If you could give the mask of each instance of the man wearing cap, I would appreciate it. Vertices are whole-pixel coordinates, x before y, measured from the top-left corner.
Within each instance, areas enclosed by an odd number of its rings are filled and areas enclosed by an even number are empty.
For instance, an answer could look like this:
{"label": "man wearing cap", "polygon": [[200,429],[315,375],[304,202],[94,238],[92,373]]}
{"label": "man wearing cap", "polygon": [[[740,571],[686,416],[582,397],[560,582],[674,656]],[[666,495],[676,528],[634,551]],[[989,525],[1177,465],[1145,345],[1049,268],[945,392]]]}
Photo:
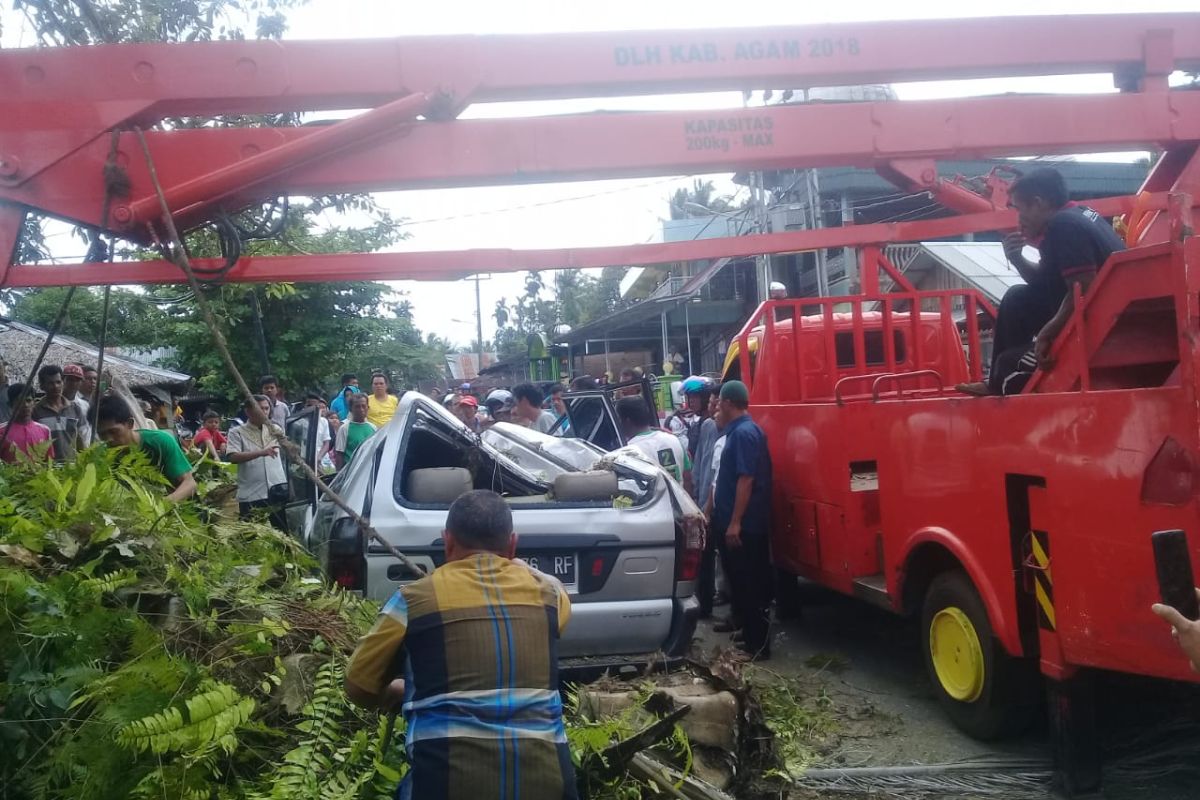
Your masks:
{"label": "man wearing cap", "polygon": [[738,646],[756,660],[770,657],[769,612],[771,573],[769,550],[769,514],[771,499],[772,468],[765,434],[748,414],[749,396],[747,387],[741,381],[727,381],[721,385],[718,407],[724,423],[725,444],[721,454],[713,499],[712,530],[728,573],[733,618],[741,620],[743,637]]}
{"label": "man wearing cap", "polygon": [[477,400],[472,394],[464,394],[459,396],[455,405],[452,411],[471,431],[478,433],[480,429],[478,415],[479,405]]}
{"label": "man wearing cap", "polygon": [[63,366],[63,396],[78,407],[83,417],[80,436],[85,446],[92,442],[92,434],[90,424],[90,410],[91,406],[82,389],[85,378],[84,366],[74,363],[70,363]]}

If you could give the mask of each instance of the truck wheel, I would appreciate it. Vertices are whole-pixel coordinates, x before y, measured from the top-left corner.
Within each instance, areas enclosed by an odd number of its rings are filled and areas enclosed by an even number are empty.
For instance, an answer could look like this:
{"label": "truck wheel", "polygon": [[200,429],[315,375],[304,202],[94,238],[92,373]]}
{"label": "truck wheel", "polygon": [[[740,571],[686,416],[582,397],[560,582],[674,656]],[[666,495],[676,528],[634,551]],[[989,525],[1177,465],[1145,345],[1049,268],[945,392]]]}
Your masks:
{"label": "truck wheel", "polygon": [[922,611],[922,645],[927,669],[936,694],[955,725],[973,738],[991,740],[1014,734],[1028,726],[1038,709],[1037,672],[1033,662],[1008,655],[993,634],[983,603],[968,576],[959,570],[939,574],[929,586]]}

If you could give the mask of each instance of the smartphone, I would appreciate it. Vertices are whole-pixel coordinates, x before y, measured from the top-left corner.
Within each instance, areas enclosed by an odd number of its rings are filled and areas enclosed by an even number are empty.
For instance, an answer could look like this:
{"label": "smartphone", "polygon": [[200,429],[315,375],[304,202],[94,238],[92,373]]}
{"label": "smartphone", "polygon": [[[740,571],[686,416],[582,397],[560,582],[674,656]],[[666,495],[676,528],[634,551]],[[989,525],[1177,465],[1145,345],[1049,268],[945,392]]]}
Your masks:
{"label": "smartphone", "polygon": [[1186,534],[1183,530],[1168,530],[1153,533],[1151,537],[1161,598],[1163,603],[1173,607],[1189,620],[1200,620],[1200,604],[1197,599]]}

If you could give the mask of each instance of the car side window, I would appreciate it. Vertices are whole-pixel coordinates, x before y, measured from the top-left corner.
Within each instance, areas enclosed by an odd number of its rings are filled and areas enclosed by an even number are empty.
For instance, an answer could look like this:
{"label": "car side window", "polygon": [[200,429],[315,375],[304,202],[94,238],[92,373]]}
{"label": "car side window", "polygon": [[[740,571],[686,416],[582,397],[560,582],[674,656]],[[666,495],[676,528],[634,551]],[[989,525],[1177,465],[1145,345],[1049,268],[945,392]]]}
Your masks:
{"label": "car side window", "polygon": [[607,451],[613,450],[622,446],[621,438],[606,408],[605,397],[598,395],[585,395],[565,400],[569,403],[571,426],[570,435],[587,441]]}

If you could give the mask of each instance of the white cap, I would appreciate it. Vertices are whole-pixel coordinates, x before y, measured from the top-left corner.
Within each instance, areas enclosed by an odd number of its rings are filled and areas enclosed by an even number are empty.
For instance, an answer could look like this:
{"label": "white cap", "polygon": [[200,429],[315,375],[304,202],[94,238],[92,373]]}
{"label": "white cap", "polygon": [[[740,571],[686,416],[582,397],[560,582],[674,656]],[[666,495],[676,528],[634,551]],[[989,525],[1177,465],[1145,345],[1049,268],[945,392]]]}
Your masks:
{"label": "white cap", "polygon": [[786,292],[786,286],[781,282],[776,281],[772,281],[769,285],[770,291],[782,291]]}

